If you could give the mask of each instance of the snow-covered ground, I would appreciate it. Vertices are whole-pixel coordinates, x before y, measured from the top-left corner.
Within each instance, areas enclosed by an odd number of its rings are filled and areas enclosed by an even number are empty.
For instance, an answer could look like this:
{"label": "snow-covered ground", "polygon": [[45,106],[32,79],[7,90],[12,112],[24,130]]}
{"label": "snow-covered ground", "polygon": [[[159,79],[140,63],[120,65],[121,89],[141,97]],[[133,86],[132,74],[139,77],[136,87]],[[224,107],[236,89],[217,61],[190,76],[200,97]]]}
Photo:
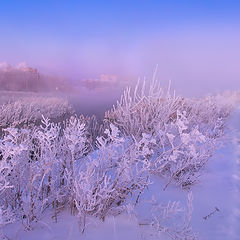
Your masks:
{"label": "snow-covered ground", "polygon": [[[228,123],[228,129],[225,144],[216,153],[208,163],[205,173],[201,178],[200,183],[193,187],[194,203],[194,209],[192,221],[192,226],[199,233],[200,239],[214,239],[223,240],[227,239],[232,240],[240,240],[240,200],[239,196],[240,190],[240,181],[239,154],[240,146],[237,142],[237,139],[240,139],[240,109],[237,109]],[[215,211],[217,207],[219,211]]]}
{"label": "snow-covered ground", "polygon": [[[80,232],[79,226],[77,218],[69,214],[70,211],[66,210],[59,214],[56,222],[51,213],[47,211],[42,220],[32,226],[34,228],[26,231],[21,223],[14,223],[5,227],[4,232],[9,239],[15,240],[54,240],[82,239],[85,240],[123,240],[127,239],[136,240],[147,239],[151,240],[160,239],[171,239],[168,234],[164,233],[160,234],[150,226],[155,213],[151,211],[156,203],[166,205],[170,202],[178,201],[180,206],[187,209],[187,199],[188,193],[171,184],[164,190],[167,181],[158,177],[154,177],[150,180],[153,182],[145,191],[140,198],[139,204],[134,208],[132,203],[129,201],[128,213],[115,217],[107,217],[103,223],[91,217],[87,221],[87,225],[84,234]],[[234,113],[228,123],[226,140],[224,144],[209,161],[203,173],[199,178],[199,182],[192,187],[193,199],[193,210],[191,222],[192,231],[202,240],[240,240],[240,137],[240,107]],[[177,217],[172,224],[177,224],[182,220]],[[162,222],[163,226],[170,223]]]}

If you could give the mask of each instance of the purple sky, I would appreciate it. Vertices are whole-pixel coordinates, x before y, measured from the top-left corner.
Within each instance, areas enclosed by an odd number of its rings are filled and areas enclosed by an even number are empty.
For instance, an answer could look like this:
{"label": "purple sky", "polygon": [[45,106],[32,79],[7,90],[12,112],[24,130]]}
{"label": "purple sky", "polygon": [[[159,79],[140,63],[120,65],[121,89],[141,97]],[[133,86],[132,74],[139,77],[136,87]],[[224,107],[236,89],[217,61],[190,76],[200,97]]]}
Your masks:
{"label": "purple sky", "polygon": [[93,79],[99,79],[101,74],[116,76],[117,80],[126,84],[136,81],[138,77],[145,77],[150,78],[157,63],[159,66],[158,76],[165,86],[170,79],[173,86],[180,94],[192,95],[231,89],[240,89],[240,3],[236,1],[171,1],[105,1],[71,1],[51,0],[33,1],[21,0],[11,1],[3,0],[0,4],[0,27],[1,31],[0,44],[0,62],[6,61],[13,65],[25,61],[31,66],[36,67],[44,72],[66,77],[70,80]]}

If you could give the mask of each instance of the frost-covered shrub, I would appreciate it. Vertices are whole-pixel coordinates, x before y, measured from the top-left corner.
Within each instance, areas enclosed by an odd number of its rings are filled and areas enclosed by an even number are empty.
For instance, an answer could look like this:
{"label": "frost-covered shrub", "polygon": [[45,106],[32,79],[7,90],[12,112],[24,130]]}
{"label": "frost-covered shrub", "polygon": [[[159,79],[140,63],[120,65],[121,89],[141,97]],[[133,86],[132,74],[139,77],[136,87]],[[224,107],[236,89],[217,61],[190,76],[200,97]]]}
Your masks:
{"label": "frost-covered shrub", "polygon": [[158,84],[155,77],[147,90],[144,82],[141,89],[138,82],[132,94],[130,87],[126,89],[119,102],[110,111],[105,114],[105,122],[114,124],[127,136],[133,136],[139,140],[144,132],[153,137],[156,141],[155,153],[152,159],[152,173],[166,177],[170,182],[174,181],[183,188],[188,187],[196,181],[197,177],[207,161],[212,155],[218,143],[219,138],[223,135],[226,121],[232,109],[232,104],[229,102],[218,101],[216,97],[210,96],[205,98],[195,99],[177,97],[175,94],[171,95],[169,90],[165,92]]}
{"label": "frost-covered shrub", "polygon": [[166,91],[158,84],[155,78],[154,78],[148,89],[144,82],[141,87],[139,83],[138,83],[133,91],[129,87],[125,90],[121,98],[113,108],[105,114],[105,122],[110,122],[116,125],[127,136],[132,135],[138,138],[141,137],[142,133],[149,133],[155,136],[156,125],[164,128],[164,124],[174,123],[177,118],[177,112],[185,113],[191,127],[193,128],[197,126],[206,134],[210,135],[214,138],[219,137],[221,134],[227,118],[232,110],[233,104],[230,100],[225,102],[223,100],[219,101],[219,97],[211,96],[203,98],[195,99],[179,97],[174,94],[170,94],[170,90]]}
{"label": "frost-covered shrub", "polygon": [[29,130],[12,128],[6,128],[5,134],[0,143],[1,158],[0,162],[1,166],[0,185],[0,199],[1,213],[6,215],[8,210],[17,219],[22,219],[26,227],[29,228],[32,221],[37,221],[46,208],[53,208],[56,216],[60,208],[67,204],[73,204],[73,179],[75,168],[74,162],[84,155],[86,147],[86,139],[85,135],[84,124],[80,123],[80,120],[73,117],[66,123],[63,130],[59,124],[51,123],[49,119],[43,117],[41,127]]}
{"label": "frost-covered shrub", "polygon": [[155,174],[163,176],[170,180],[166,186],[173,181],[174,181],[183,188],[187,188],[197,181],[197,177],[200,175],[200,171],[207,161],[212,155],[214,150],[215,140],[208,136],[203,134],[197,126],[193,128],[189,126],[189,122],[186,116],[186,113],[181,113],[177,111],[177,116],[176,121],[168,124],[165,124],[164,128],[159,127],[158,131],[157,129],[158,134],[156,137],[156,143],[155,153],[152,159],[152,166],[151,170],[153,174]]}
{"label": "frost-covered shrub", "polygon": [[80,118],[72,117],[62,125],[51,123],[48,118],[42,117],[42,126],[31,129],[23,129],[11,128],[5,129],[5,134],[0,143],[1,158],[0,162],[1,166],[0,193],[1,219],[5,219],[6,225],[10,220],[7,216],[12,216],[16,219],[22,221],[27,229],[31,229],[31,222],[40,220],[42,213],[47,209],[53,209],[56,220],[59,211],[64,207],[70,207],[72,213],[77,213],[79,219],[83,220],[89,215],[97,217],[103,220],[108,215],[121,213],[124,209],[124,204],[127,198],[134,195],[136,204],[140,195],[149,183],[149,177],[151,164],[149,160],[153,153],[153,146],[155,142],[150,135],[144,133],[139,141],[133,138],[126,139],[120,136],[119,130],[112,124],[110,124],[110,129],[106,129],[103,136],[97,138],[97,150],[85,156],[88,150],[85,125]]}
{"label": "frost-covered shrub", "polygon": [[27,146],[24,144],[25,136],[24,138],[25,131],[22,135],[17,129],[9,128],[5,130],[8,134],[2,139],[0,139],[0,150],[1,154],[0,167],[0,212],[1,226],[10,223],[14,221],[14,215],[11,208],[16,202],[14,202],[18,196],[13,194],[16,182],[12,180],[15,178],[14,172],[17,168],[19,163],[19,159],[21,155],[25,150]]}
{"label": "frost-covered shrub", "polygon": [[116,125],[125,135],[130,136],[132,135],[136,138],[140,139],[143,133],[148,133],[154,135],[154,129],[156,125],[167,123],[182,104],[182,99],[178,97],[174,96],[170,96],[169,90],[166,94],[163,89],[159,86],[155,80],[150,85],[148,91],[144,82],[141,89],[139,82],[136,86],[132,94],[131,88],[127,88],[124,92],[121,98],[113,108],[105,114],[105,122],[110,122]]}
{"label": "frost-covered shrub", "polygon": [[117,214],[123,210],[122,205],[128,196],[135,193],[137,203],[140,194],[149,183],[149,173],[150,167],[149,156],[152,155],[152,146],[153,140],[149,139],[145,134],[139,142],[131,139],[126,140],[119,136],[119,131],[115,126],[111,124],[110,129],[105,131],[106,136],[97,139],[98,150],[86,158],[86,163],[81,166],[77,174],[74,182],[75,202],[79,217],[84,221],[86,215],[92,215],[104,219],[109,214]]}
{"label": "frost-covered shrub", "polygon": [[30,124],[40,124],[41,122],[42,115],[56,121],[62,121],[69,117],[73,114],[73,110],[69,104],[67,100],[57,97],[35,96],[29,96],[27,97],[22,97],[17,99],[13,99],[8,101],[4,101],[0,106],[0,128],[5,128],[10,126],[15,127],[22,127],[26,124],[28,128]]}
{"label": "frost-covered shrub", "polygon": [[188,193],[187,205],[187,209],[181,207],[180,202],[173,201],[173,202],[169,201],[167,205],[160,204],[155,201],[157,200],[152,199],[152,204],[153,206],[151,211],[152,213],[152,219],[151,226],[153,227],[154,231],[159,239],[183,240],[196,240],[198,239],[192,230],[190,226],[193,208],[192,202],[193,198],[192,193]]}
{"label": "frost-covered shrub", "polygon": [[225,102],[219,100],[218,96],[207,96],[207,97],[196,99],[185,99],[186,117],[188,118],[189,122],[193,126],[197,125],[200,130],[210,137],[214,139],[221,137],[223,135],[226,122],[230,114],[233,109],[233,105],[226,100]]}

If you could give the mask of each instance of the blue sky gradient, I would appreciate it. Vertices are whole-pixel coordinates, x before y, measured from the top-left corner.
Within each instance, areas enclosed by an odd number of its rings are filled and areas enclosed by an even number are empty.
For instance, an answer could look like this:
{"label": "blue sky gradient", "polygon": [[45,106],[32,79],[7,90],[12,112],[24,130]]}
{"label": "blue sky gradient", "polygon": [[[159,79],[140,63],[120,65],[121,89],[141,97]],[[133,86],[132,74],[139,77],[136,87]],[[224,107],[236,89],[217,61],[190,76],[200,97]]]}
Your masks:
{"label": "blue sky gradient", "polygon": [[25,61],[30,65],[49,73],[62,75],[71,79],[95,78],[102,73],[116,75],[119,81],[127,81],[136,80],[138,76],[150,76],[156,64],[159,64],[159,78],[164,82],[172,80],[174,87],[182,93],[189,93],[196,88],[196,92],[201,92],[240,88],[240,1],[183,1],[156,1],[150,0],[140,1],[83,1],[43,0],[39,1],[15,0],[0,0],[0,62],[5,61],[14,64]]}

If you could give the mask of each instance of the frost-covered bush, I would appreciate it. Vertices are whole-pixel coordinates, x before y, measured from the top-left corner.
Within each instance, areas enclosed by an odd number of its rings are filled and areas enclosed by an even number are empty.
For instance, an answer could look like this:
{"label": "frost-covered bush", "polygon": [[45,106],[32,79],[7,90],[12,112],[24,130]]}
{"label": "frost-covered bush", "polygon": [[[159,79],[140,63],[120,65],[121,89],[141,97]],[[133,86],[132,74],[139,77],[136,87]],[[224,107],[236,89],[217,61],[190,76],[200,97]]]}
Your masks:
{"label": "frost-covered bush", "polygon": [[14,219],[21,220],[27,229],[31,229],[31,223],[40,219],[43,212],[47,209],[53,209],[55,220],[59,211],[64,208],[70,208],[72,213],[76,213],[81,221],[90,215],[104,220],[107,215],[117,214],[123,211],[126,199],[134,194],[137,204],[140,195],[149,183],[150,165],[149,159],[153,153],[152,149],[155,142],[149,135],[144,134],[138,142],[135,138],[124,139],[117,128],[111,123],[110,129],[106,129],[103,136],[97,138],[97,150],[88,154],[88,141],[84,124],[80,118],[72,117],[63,124],[52,123],[48,118],[43,117],[41,126],[29,129],[8,128],[4,130],[4,135],[0,143],[1,160],[0,191],[1,221],[7,223]]}
{"label": "frost-covered bush", "polygon": [[0,217],[1,221],[0,226],[10,223],[14,221],[14,215],[11,208],[13,203],[15,204],[14,200],[18,197],[12,193],[14,190],[16,182],[12,180],[15,178],[14,173],[18,166],[20,155],[25,151],[26,147],[23,140],[24,136],[16,129],[9,128],[5,130],[8,134],[4,138],[0,140],[0,151],[1,153],[0,164]]}
{"label": "frost-covered bush", "polygon": [[115,107],[105,114],[105,122],[114,124],[127,136],[132,136],[139,140],[144,132],[148,134],[156,140],[155,153],[152,162],[151,173],[163,176],[169,179],[169,183],[174,181],[183,188],[188,187],[195,183],[200,172],[209,158],[211,157],[218,143],[219,138],[223,135],[226,121],[231,112],[233,104],[229,101],[218,101],[218,98],[211,96],[205,98],[195,99],[177,97],[175,94],[171,95],[170,90],[164,91],[157,82],[155,76],[148,89],[143,82],[142,88],[138,82],[133,92],[128,87]]}
{"label": "frost-covered bush", "polygon": [[189,192],[187,199],[187,209],[181,207],[180,202],[170,201],[165,205],[157,203],[153,198],[152,203],[153,206],[151,211],[152,215],[152,220],[151,225],[154,231],[159,239],[183,240],[197,240],[198,238],[191,228],[190,224],[193,210],[193,206],[192,201],[193,199],[192,192]]}
{"label": "frost-covered bush", "polygon": [[212,95],[206,97],[197,99],[190,99],[192,98],[185,99],[185,103],[186,115],[191,125],[196,126],[196,124],[200,130],[206,135],[214,139],[221,137],[223,135],[226,122],[233,109],[234,105],[226,99],[226,101],[220,100],[218,96],[210,96]]}
{"label": "frost-covered bush", "polygon": [[190,125],[185,112],[183,114],[177,111],[177,116],[176,121],[165,124],[163,128],[159,127],[157,131],[158,135],[156,135],[156,147],[154,148],[155,152],[152,161],[152,166],[151,170],[153,174],[159,175],[163,176],[169,180],[166,186],[173,181],[179,185],[183,188],[187,188],[197,181],[198,176],[200,175],[201,169],[212,155],[215,147],[216,141],[207,135],[204,135],[196,125],[193,129]]}
{"label": "frost-covered bush", "polygon": [[148,89],[144,81],[141,87],[139,81],[132,92],[130,87],[125,90],[121,98],[113,108],[105,114],[105,122],[110,122],[116,125],[124,133],[128,136],[131,135],[140,138],[142,133],[149,133],[154,136],[156,134],[156,126],[164,127],[165,124],[174,123],[177,118],[177,112],[185,113],[191,127],[193,128],[197,126],[207,134],[211,135],[213,138],[221,135],[226,120],[232,109],[233,103],[230,101],[219,101],[219,97],[212,96],[196,99],[186,98],[180,97],[170,93],[170,90],[166,91],[159,85],[154,77]]}
{"label": "frost-covered bush", "polygon": [[69,104],[67,100],[58,97],[28,96],[26,97],[21,97],[17,99],[13,99],[8,101],[4,101],[0,106],[0,128],[5,128],[10,126],[15,127],[22,127],[26,124],[29,128],[29,124],[40,124],[42,115],[56,121],[62,121],[69,117],[73,114],[73,110]]}
{"label": "frost-covered bush", "polygon": [[41,127],[37,127],[30,130],[11,128],[5,129],[5,133],[0,143],[1,161],[0,159],[1,169],[1,179],[0,200],[1,212],[6,215],[9,209],[11,213],[17,220],[21,219],[28,229],[32,222],[38,220],[46,208],[54,209],[56,215],[60,208],[68,204],[73,204],[73,179],[75,168],[74,162],[83,156],[86,150],[86,141],[84,126],[79,119],[72,117],[65,125],[63,130],[59,124],[51,123],[48,118],[43,118]]}
{"label": "frost-covered bush", "polygon": [[140,194],[149,183],[150,164],[149,160],[149,156],[152,155],[152,146],[153,140],[147,139],[147,135],[143,135],[142,139],[138,142],[131,139],[126,140],[121,137],[119,131],[115,126],[111,124],[109,129],[105,130],[106,136],[97,138],[97,142],[98,150],[94,153],[87,157],[85,165],[83,164],[76,176],[74,184],[75,202],[79,217],[83,222],[83,226],[85,225],[84,220],[87,214],[98,217],[104,220],[105,217],[110,214],[117,214],[123,211],[123,204],[129,196],[135,193],[137,202]]}
{"label": "frost-covered bush", "polygon": [[105,122],[110,122],[116,125],[125,135],[130,136],[132,135],[136,138],[140,139],[143,133],[149,133],[154,135],[154,129],[156,125],[167,123],[182,104],[181,98],[170,95],[169,90],[166,94],[164,91],[158,84],[156,81],[153,81],[148,90],[144,82],[141,88],[138,82],[133,92],[133,94],[130,87],[125,90],[121,98],[113,108],[105,114]]}

